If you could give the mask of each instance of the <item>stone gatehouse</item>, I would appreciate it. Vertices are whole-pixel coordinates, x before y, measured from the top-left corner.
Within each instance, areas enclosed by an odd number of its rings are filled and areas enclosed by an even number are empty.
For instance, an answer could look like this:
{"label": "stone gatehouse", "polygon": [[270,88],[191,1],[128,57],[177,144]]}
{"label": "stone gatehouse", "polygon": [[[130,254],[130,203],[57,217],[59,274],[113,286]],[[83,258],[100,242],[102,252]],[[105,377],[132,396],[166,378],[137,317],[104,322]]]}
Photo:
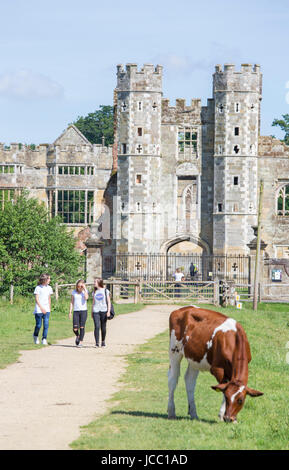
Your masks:
{"label": "stone gatehouse", "polygon": [[[204,105],[196,97],[189,103],[177,98],[175,105],[162,95],[162,66],[147,64],[140,68],[135,64],[117,65],[117,83],[113,94],[115,115],[115,145],[109,146],[91,144],[75,126],[71,125],[51,144],[41,144],[33,148],[17,143],[6,146],[0,145],[0,206],[4,206],[6,201],[15,198],[21,189],[28,189],[31,195],[45,202],[52,216],[57,215],[75,232],[78,248],[84,251],[87,247],[108,273],[116,253],[183,253],[215,255],[250,254],[250,243],[254,237],[253,227],[257,224],[258,189],[260,181],[264,180],[264,192],[262,238],[266,245],[265,254],[268,258],[289,258],[289,147],[275,138],[260,135],[262,76],[259,65],[242,64],[238,70],[233,64],[217,65],[213,77],[213,94]],[[91,263],[90,270],[98,269]]]}

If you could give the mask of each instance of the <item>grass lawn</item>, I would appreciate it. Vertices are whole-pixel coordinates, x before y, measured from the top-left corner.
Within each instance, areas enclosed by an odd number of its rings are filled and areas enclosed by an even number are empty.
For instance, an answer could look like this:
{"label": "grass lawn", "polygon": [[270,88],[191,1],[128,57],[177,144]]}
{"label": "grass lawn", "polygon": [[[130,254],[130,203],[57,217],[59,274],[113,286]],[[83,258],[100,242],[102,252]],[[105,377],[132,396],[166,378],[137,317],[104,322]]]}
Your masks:
{"label": "grass lawn", "polygon": [[209,308],[220,311],[240,322],[245,329],[251,346],[252,358],[249,374],[249,386],[264,391],[264,396],[257,398],[247,397],[245,406],[238,416],[238,424],[226,424],[218,420],[218,413],[222,399],[222,395],[212,390],[210,386],[216,384],[215,378],[209,373],[200,373],[196,388],[196,404],[200,421],[191,421],[187,414],[187,402],[183,376],[186,368],[186,360],[182,361],[181,375],[175,395],[176,411],[178,419],[168,421],[166,412],[167,406],[168,332],[159,335],[140,347],[132,354],[128,356],[128,368],[122,379],[123,387],[111,400],[111,408],[109,412],[87,426],[83,427],[81,437],[71,444],[72,449],[158,450],[220,449],[289,449],[289,431],[288,378],[289,366],[286,362],[287,346],[289,339],[289,305],[263,304],[258,307],[258,312],[253,312],[250,305],[244,306],[242,311],[232,307],[225,309]]}
{"label": "grass lawn", "polygon": [[[34,296],[29,297],[20,297],[16,298],[13,306],[6,300],[0,298],[0,369],[18,360],[20,350],[40,348],[46,346],[39,345],[35,345],[32,338],[35,325],[33,312],[34,308]],[[72,329],[72,320],[68,318],[70,299],[71,298],[68,297],[59,299],[58,303],[52,298],[52,309],[48,334],[48,344],[54,343],[57,340],[74,336]],[[143,304],[114,304],[116,315],[135,311],[143,308]],[[91,317],[91,301],[88,302],[88,317],[86,325],[86,331],[93,331],[93,321]],[[41,338],[42,328],[39,337]]]}

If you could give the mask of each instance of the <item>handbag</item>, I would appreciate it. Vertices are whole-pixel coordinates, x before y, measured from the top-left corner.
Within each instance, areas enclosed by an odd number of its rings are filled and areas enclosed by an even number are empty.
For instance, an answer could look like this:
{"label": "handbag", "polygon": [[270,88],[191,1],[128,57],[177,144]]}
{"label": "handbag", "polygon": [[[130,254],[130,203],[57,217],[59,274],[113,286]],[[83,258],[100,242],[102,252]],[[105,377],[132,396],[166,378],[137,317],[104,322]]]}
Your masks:
{"label": "handbag", "polygon": [[[106,318],[109,320],[112,320],[114,318],[115,314],[113,303],[111,301],[110,316]],[[105,289],[105,291],[106,295],[105,295],[107,307],[108,309],[107,293],[107,289]]]}

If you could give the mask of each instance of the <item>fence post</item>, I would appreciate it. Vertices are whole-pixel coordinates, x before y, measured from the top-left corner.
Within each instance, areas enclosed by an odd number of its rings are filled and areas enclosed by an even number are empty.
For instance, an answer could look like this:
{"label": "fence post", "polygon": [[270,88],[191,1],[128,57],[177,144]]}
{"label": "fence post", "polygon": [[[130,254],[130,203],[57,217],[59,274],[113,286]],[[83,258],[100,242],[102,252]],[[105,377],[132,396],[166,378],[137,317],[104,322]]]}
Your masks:
{"label": "fence post", "polygon": [[220,296],[219,291],[219,279],[216,277],[214,281],[214,305],[219,306],[220,303],[219,294]]}
{"label": "fence post", "polygon": [[138,281],[135,285],[135,287],[134,294],[135,292],[134,298],[134,302],[135,304],[139,303],[140,289],[140,284]]}
{"label": "fence post", "polygon": [[10,304],[13,304],[14,296],[14,285],[12,284],[10,284],[9,294],[10,300]]}
{"label": "fence post", "polygon": [[57,302],[59,298],[59,287],[58,283],[55,283],[55,298]]}

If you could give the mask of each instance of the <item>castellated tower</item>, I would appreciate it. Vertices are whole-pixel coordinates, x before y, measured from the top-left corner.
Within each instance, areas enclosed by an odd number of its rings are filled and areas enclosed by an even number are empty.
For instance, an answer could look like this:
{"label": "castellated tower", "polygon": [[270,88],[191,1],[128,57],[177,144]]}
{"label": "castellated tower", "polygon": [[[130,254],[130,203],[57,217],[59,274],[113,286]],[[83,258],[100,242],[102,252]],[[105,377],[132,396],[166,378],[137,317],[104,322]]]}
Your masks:
{"label": "castellated tower", "polygon": [[146,64],[138,71],[137,64],[127,64],[125,68],[121,65],[117,65],[117,83],[116,94],[117,118],[118,166],[117,191],[118,197],[116,210],[117,214],[117,252],[140,252],[145,253],[158,251],[158,247],[153,245],[156,241],[156,227],[158,223],[160,180],[161,123],[162,73],[162,67]]}
{"label": "castellated tower", "polygon": [[262,76],[258,65],[243,64],[240,71],[236,71],[234,65],[226,64],[223,68],[217,64],[213,80],[213,92],[215,107],[214,164],[213,250],[214,254],[248,253],[247,245],[253,237],[252,225],[256,225],[257,219],[258,182],[257,171],[258,143],[260,116],[260,105],[262,90]]}

